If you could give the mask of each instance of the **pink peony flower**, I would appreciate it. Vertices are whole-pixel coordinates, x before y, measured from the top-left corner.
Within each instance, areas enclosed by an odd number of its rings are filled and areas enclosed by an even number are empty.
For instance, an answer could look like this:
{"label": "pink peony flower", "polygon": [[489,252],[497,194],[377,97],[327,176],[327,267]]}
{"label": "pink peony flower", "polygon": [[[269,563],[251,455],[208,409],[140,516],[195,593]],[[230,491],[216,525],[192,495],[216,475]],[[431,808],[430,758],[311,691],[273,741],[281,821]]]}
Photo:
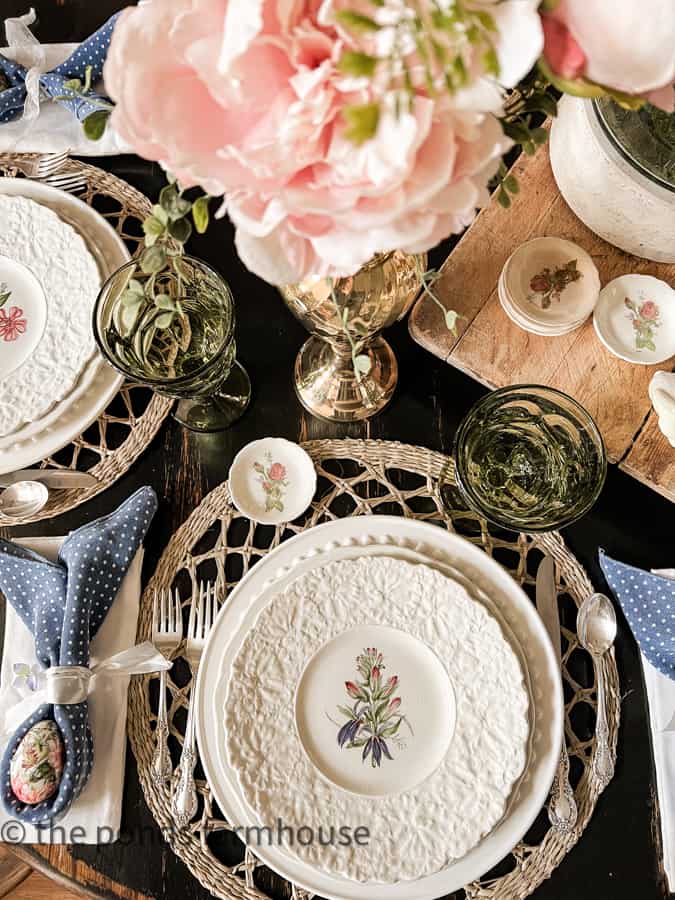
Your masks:
{"label": "pink peony flower", "polygon": [[655,302],[648,300],[643,303],[640,308],[639,311],[640,316],[644,319],[651,320],[656,320],[659,315],[659,310],[657,305]]}
{"label": "pink peony flower", "polygon": [[642,97],[670,112],[675,109],[675,10],[672,0],[613,0],[609,3],[598,0],[560,0],[551,12],[542,14],[545,38],[544,57],[552,71],[563,78],[573,80],[583,77],[589,81],[613,90]]}
{"label": "pink peony flower", "polygon": [[543,15],[542,20],[544,35],[544,56],[553,72],[567,79],[572,80],[583,76],[587,61],[585,54],[570,32],[566,25],[553,15]]}
{"label": "pink peony flower", "polygon": [[[345,137],[344,108],[374,100],[372,82],[341,73],[337,66],[345,49],[362,49],[362,38],[335,27],[335,11],[365,4],[369,15],[386,16],[400,0],[389,0],[381,7],[363,0],[163,0],[125,9],[118,21],[104,72],[107,89],[117,105],[112,117],[116,130],[142,156],[160,162],[186,186],[200,185],[212,195],[225,195],[225,207],[236,227],[236,246],[245,265],[269,282],[280,284],[300,281],[307,276],[344,276],[352,274],[377,253],[399,249],[414,253],[425,251],[453,232],[461,232],[488,198],[487,183],[498,168],[500,157],[509,146],[495,114],[501,111],[502,93],[493,77],[487,74],[483,57],[466,49],[470,83],[451,97],[442,92],[434,100],[421,88],[411,110],[396,115],[394,96],[386,97],[376,137],[360,146]],[[527,73],[541,53],[543,38],[537,0],[476,0],[497,22],[494,40],[503,85],[512,86]],[[431,10],[431,0],[420,1]]]}
{"label": "pink peony flower", "polygon": [[285,479],[286,475],[286,469],[282,464],[278,463],[274,463],[269,470],[269,477],[274,481],[280,481]]}

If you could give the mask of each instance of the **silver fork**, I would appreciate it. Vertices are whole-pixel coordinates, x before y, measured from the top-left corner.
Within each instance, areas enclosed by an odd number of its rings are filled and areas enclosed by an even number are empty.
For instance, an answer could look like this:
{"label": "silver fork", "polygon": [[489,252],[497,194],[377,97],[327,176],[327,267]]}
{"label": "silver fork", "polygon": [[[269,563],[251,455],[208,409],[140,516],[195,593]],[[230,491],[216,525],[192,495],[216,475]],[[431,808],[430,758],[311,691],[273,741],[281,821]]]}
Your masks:
{"label": "silver fork", "polygon": [[[180,598],[177,589],[173,596],[169,589],[163,589],[154,594],[152,632],[152,642],[168,660],[182,643],[183,628]],[[154,784],[160,787],[170,780],[173,770],[168,747],[169,728],[168,724],[166,698],[166,688],[167,672],[163,670],[160,675],[160,690],[155,749],[151,769],[151,777]]]}
{"label": "silver fork", "polygon": [[194,712],[195,686],[200,663],[207,638],[215,620],[217,609],[216,591],[215,586],[200,582],[199,589],[193,593],[184,655],[190,667],[192,680],[185,738],[180,763],[177,771],[175,788],[172,800],[172,810],[175,821],[179,829],[186,828],[198,812],[198,800],[194,774],[196,762]]}
{"label": "silver fork", "polygon": [[87,177],[81,172],[77,172],[61,173],[41,179],[42,183],[66,192],[74,194],[81,192],[87,187]]}
{"label": "silver fork", "polygon": [[[69,150],[56,153],[44,154],[33,160],[15,160],[13,156],[7,157],[7,163],[20,171],[26,176],[33,179],[43,180],[57,173],[64,165],[68,159],[69,155]],[[4,155],[0,155],[0,162],[5,162]]]}

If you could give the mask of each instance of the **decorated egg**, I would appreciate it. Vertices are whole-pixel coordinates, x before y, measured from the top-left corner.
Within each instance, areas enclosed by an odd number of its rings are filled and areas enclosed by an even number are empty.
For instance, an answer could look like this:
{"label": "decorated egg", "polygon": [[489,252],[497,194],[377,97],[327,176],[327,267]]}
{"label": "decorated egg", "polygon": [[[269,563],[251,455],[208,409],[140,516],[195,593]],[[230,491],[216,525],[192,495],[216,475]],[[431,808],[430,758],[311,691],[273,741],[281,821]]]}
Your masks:
{"label": "decorated egg", "polygon": [[57,791],[62,777],[64,765],[64,746],[59,729],[53,721],[42,721],[32,727],[22,739],[12,759],[10,769],[10,781],[12,790],[17,799],[26,804],[36,805],[50,798]]}

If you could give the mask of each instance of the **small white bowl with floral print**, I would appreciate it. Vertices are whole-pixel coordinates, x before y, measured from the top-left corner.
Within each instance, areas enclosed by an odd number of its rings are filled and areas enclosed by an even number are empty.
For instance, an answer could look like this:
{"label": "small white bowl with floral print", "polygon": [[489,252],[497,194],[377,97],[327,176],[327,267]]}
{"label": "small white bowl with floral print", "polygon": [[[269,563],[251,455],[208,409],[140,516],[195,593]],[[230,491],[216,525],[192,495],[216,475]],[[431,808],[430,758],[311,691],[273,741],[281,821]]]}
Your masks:
{"label": "small white bowl with floral print", "polygon": [[310,456],[297,444],[282,438],[266,438],[247,444],[236,456],[229,472],[229,489],[235,507],[246,517],[260,524],[275,525],[295,520],[309,507],[316,491],[317,481],[316,471]]}
{"label": "small white bowl with floral print", "polygon": [[614,279],[602,290],[594,314],[594,324],[597,335],[608,350],[618,357],[628,362],[645,365],[659,364],[675,356],[675,291],[665,282],[649,275],[629,274]]}

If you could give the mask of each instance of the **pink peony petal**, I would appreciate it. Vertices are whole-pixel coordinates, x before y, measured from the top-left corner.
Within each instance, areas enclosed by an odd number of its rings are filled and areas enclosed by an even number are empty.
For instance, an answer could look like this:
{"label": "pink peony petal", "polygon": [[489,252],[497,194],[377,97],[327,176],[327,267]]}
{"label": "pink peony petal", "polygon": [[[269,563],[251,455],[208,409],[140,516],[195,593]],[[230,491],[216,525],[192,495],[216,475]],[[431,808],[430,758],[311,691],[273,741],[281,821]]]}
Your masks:
{"label": "pink peony petal", "polygon": [[586,74],[588,78],[600,84],[633,94],[641,94],[675,82],[675,9],[672,0],[613,0],[609,3],[602,0],[561,0],[554,11],[555,17],[566,25],[588,59]]}

